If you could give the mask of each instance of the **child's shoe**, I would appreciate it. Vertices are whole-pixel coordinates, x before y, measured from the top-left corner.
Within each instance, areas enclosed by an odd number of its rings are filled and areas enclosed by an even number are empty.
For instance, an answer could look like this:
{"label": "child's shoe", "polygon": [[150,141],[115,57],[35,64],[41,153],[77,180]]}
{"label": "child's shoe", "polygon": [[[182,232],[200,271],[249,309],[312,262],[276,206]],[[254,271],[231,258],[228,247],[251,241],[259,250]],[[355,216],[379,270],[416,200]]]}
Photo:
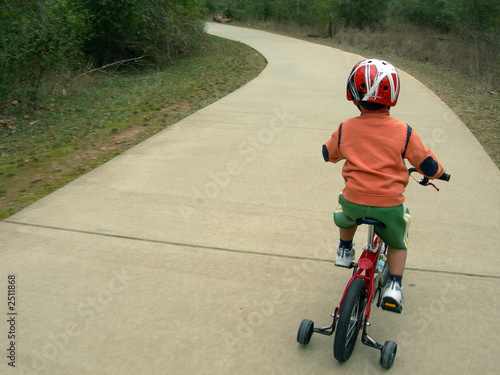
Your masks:
{"label": "child's shoe", "polygon": [[402,312],[404,300],[403,297],[403,288],[400,283],[394,280],[389,280],[387,287],[384,294],[382,298],[382,309],[398,313]]}
{"label": "child's shoe", "polygon": [[337,266],[349,268],[351,267],[351,263],[354,261],[355,257],[355,252],[354,248],[348,248],[340,246],[338,247],[335,263],[336,267]]}

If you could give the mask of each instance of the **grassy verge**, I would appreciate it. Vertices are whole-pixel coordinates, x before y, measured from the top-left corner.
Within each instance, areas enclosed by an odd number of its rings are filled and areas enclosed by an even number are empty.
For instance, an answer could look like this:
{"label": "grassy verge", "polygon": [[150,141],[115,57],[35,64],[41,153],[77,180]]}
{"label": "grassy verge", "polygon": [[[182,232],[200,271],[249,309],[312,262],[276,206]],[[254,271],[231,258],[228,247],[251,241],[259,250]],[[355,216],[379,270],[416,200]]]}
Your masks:
{"label": "grassy verge", "polygon": [[4,219],[35,201],[57,189],[184,117],[230,93],[258,75],[266,63],[264,58],[248,46],[214,37],[208,37],[198,54],[180,59],[173,66],[161,71],[151,69],[118,74],[96,73],[82,76],[75,81],[48,94],[44,100],[34,108],[32,104],[13,101],[3,110],[0,119],[0,219]]}

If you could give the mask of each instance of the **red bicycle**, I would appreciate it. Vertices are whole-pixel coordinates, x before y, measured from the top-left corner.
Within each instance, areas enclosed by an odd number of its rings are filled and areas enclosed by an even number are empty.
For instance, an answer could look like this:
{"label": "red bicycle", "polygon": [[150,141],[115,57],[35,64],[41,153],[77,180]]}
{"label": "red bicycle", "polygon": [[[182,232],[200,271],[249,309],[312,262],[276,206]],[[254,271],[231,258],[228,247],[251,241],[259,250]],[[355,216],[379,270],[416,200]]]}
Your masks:
{"label": "red bicycle", "polygon": [[[347,361],[352,353],[360,330],[362,329],[362,335],[361,340],[363,344],[381,351],[380,365],[386,369],[392,368],[397,351],[397,344],[392,341],[386,341],[383,346],[367,334],[367,327],[371,325],[368,321],[373,303],[377,299],[377,307],[381,307],[383,290],[388,281],[387,247],[383,240],[375,234],[375,226],[385,227],[383,223],[369,218],[363,218],[356,221],[357,226],[364,224],[369,225],[367,243],[357,263],[351,263],[351,268],[354,268],[352,276],[348,283],[338,306],[332,315],[333,321],[330,326],[315,329],[313,321],[307,319],[303,319],[298,329],[297,340],[301,345],[307,345],[310,341],[312,334],[316,333],[331,336],[336,330],[333,347],[334,357],[341,362]],[[430,185],[439,190],[434,184],[430,183],[428,178],[424,176],[418,183],[424,186]],[[438,179],[448,181],[451,176],[445,173]],[[416,172],[416,168],[409,168],[409,174]]]}

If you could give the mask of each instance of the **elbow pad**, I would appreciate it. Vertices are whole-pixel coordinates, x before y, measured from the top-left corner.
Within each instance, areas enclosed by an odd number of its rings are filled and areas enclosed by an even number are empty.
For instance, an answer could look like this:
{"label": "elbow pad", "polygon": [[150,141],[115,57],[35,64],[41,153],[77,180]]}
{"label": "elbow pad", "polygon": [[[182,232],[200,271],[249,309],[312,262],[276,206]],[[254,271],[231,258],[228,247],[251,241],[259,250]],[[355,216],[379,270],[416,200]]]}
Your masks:
{"label": "elbow pad", "polygon": [[420,164],[420,168],[421,170],[426,176],[431,177],[435,175],[438,171],[439,166],[438,165],[438,164],[433,158],[429,156]]}
{"label": "elbow pad", "polygon": [[330,161],[329,160],[329,155],[328,150],[326,145],[323,145],[322,152],[325,163],[326,162]]}

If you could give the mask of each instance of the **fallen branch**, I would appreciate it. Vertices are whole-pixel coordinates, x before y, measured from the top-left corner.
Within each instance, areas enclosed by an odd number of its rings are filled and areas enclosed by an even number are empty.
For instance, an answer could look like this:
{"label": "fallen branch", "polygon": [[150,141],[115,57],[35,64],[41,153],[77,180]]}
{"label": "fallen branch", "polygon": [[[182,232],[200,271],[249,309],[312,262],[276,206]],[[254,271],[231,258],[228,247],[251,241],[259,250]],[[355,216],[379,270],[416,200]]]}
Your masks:
{"label": "fallen branch", "polygon": [[106,69],[112,66],[124,64],[131,62],[134,62],[142,59],[147,56],[146,55],[142,55],[142,56],[134,58],[124,60],[111,63],[98,68],[92,69],[85,72],[82,74],[88,74],[95,71],[101,71]]}

